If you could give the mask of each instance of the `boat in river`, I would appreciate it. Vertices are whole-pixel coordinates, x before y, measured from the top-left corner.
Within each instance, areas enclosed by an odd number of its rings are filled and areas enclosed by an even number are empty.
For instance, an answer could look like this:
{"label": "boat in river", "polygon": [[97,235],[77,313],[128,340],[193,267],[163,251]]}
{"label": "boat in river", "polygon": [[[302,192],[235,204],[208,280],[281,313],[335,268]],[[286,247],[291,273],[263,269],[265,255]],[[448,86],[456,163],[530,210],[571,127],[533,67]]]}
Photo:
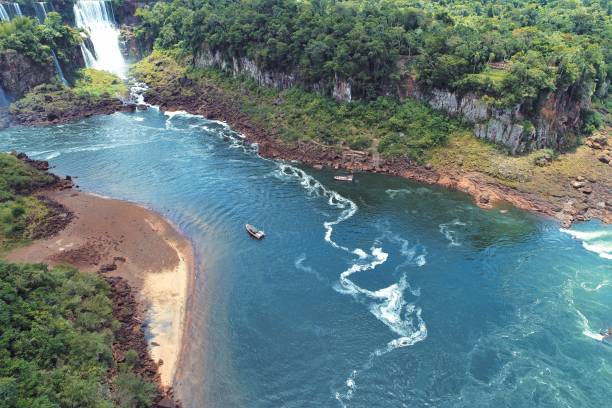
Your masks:
{"label": "boat in river", "polygon": [[246,224],[245,226],[246,230],[250,236],[251,235],[254,238],[259,240],[265,237],[265,235],[264,231],[259,230],[250,224]]}
{"label": "boat in river", "polygon": [[351,174],[349,175],[340,175],[334,176],[334,179],[338,181],[352,182],[353,180],[353,175]]}

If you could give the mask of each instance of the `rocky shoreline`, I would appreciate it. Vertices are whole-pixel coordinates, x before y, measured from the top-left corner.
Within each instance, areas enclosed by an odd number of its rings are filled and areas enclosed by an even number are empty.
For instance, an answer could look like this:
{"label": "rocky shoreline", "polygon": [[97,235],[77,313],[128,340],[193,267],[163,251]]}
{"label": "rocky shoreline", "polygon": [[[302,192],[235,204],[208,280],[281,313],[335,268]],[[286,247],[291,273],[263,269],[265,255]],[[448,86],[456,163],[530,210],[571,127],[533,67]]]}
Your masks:
{"label": "rocky shoreline", "polygon": [[[120,324],[118,329],[115,333],[116,339],[112,346],[112,352],[115,366],[109,370],[107,378],[109,385],[113,386],[113,381],[117,373],[118,364],[124,363],[127,350],[135,350],[138,356],[132,370],[156,386],[153,408],[180,408],[181,404],[172,387],[164,383],[161,373],[162,360],[155,361],[145,335],[146,326],[152,323],[146,319],[147,306],[137,297],[134,279],[129,275],[113,274],[119,265],[131,261],[122,256],[112,256],[100,241],[105,241],[107,237],[96,237],[89,240],[85,246],[72,249],[71,244],[65,245],[71,249],[56,251],[51,248],[51,256],[45,259],[28,259],[28,255],[21,259],[12,259],[18,261],[45,261],[62,264],[71,264],[85,272],[100,274],[106,281],[111,289],[113,316]],[[32,193],[50,209],[50,218],[43,228],[31,238],[40,243],[46,240],[61,241],[66,239],[61,235],[81,216],[58,200],[55,195],[75,197],[80,194],[73,190],[74,184],[70,176],[62,178],[52,173],[47,173],[53,177],[53,181],[42,190]],[[14,154],[20,160],[39,170],[48,172],[50,164],[46,161],[31,160],[25,153]],[[35,248],[30,251],[35,253],[35,257],[45,257],[40,248]],[[111,256],[112,262],[108,262],[107,256]],[[9,259],[15,256],[14,252],[9,255]],[[117,247],[117,241],[111,244]],[[178,351],[183,347],[179,343]],[[48,241],[44,246],[49,248]],[[28,247],[20,249],[28,251]]]}
{"label": "rocky shoreline", "polygon": [[125,103],[117,98],[108,97],[100,99],[94,102],[83,104],[75,103],[70,105],[69,108],[62,110],[46,110],[44,109],[19,112],[14,112],[9,115],[9,123],[16,125],[41,126],[62,124],[97,115],[109,115],[118,112],[132,112],[136,109],[136,105],[131,103]]}
{"label": "rocky shoreline", "polygon": [[[599,219],[605,223],[612,224],[612,192],[609,186],[593,182],[586,178],[579,180],[565,180],[569,194],[556,196],[545,193],[538,194],[522,191],[499,183],[492,177],[476,172],[462,172],[452,169],[438,168],[428,165],[421,165],[405,159],[386,159],[370,152],[356,151],[326,146],[310,142],[298,143],[292,146],[282,142],[274,132],[267,132],[252,122],[246,114],[218,88],[208,85],[200,87],[188,78],[178,78],[172,90],[158,88],[152,83],[145,95],[147,102],[159,106],[162,111],[175,111],[180,110],[200,115],[208,119],[226,122],[236,131],[244,135],[249,142],[258,144],[260,153],[263,157],[286,160],[294,160],[319,169],[324,167],[349,171],[371,172],[392,175],[428,184],[434,184],[464,192],[472,196],[479,207],[490,208],[505,201],[520,209],[555,218],[566,228],[574,222]],[[181,87],[190,87],[191,91],[187,97]],[[581,188],[577,189],[575,182],[580,183]]]}
{"label": "rocky shoreline", "polygon": [[[574,222],[599,219],[608,224],[612,223],[612,189],[610,185],[598,183],[585,177],[579,177],[574,180],[561,180],[567,194],[532,193],[502,184],[490,176],[475,171],[467,172],[441,166],[422,165],[406,159],[386,159],[375,153],[323,145],[312,142],[300,142],[290,145],[282,141],[274,131],[267,131],[258,126],[241,110],[239,106],[220,89],[210,85],[203,86],[188,78],[173,78],[162,86],[151,84],[145,95],[147,102],[158,106],[165,111],[181,110],[200,115],[211,120],[218,120],[228,123],[232,128],[245,136],[249,142],[259,144],[259,154],[268,158],[297,161],[316,168],[324,167],[343,170],[379,173],[401,177],[423,183],[434,184],[464,192],[472,196],[476,204],[482,208],[490,208],[502,202],[507,202],[520,209],[555,218],[566,228]],[[62,115],[50,115],[32,114],[13,117],[13,123],[29,125],[40,125],[59,124],[98,114],[111,114],[118,111],[129,112],[137,109],[134,103],[124,103],[116,99],[112,101],[103,100],[95,106],[73,107]],[[611,149],[612,144],[590,143],[586,144],[592,148]],[[601,156],[608,159],[612,174],[612,164],[608,156]]]}

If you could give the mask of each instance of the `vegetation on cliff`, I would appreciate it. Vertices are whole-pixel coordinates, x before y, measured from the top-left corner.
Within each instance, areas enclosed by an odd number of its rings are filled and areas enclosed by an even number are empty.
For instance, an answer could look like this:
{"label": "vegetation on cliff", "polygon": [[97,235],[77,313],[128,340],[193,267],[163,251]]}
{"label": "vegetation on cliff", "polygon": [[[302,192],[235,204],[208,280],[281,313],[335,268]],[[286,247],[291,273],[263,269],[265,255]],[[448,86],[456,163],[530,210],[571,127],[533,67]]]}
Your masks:
{"label": "vegetation on cliff", "polygon": [[[0,23],[0,54],[12,49],[30,58],[33,63],[39,66],[48,66],[53,64],[51,51],[54,50],[61,65],[65,67],[74,67],[73,55],[82,41],[79,31],[63,23],[62,18],[58,13],[50,12],[43,25],[31,17],[19,17],[12,20]],[[72,70],[66,69],[69,74]]]}
{"label": "vegetation on cliff", "polygon": [[226,59],[247,57],[266,71],[297,72],[306,83],[332,82],[335,77],[349,81],[356,97],[371,99],[395,90],[394,86],[402,73],[413,75],[421,86],[443,88],[486,94],[499,105],[507,106],[520,102],[526,103],[528,111],[535,109],[547,92],[556,91],[570,95],[576,101],[589,100],[593,94],[606,98],[612,63],[610,10],[607,2],[569,0],[545,2],[530,0],[480,2],[471,0],[454,0],[442,2],[399,1],[393,0],[359,1],[236,0],[232,1],[204,0],[175,0],[168,2],[158,2],[137,11],[142,23],[136,32],[139,39],[165,49],[177,47],[194,55],[204,47],[221,54]]}
{"label": "vegetation on cliff", "polygon": [[198,92],[198,88],[217,88],[256,124],[271,134],[279,136],[280,140],[290,144],[299,141],[310,141],[331,146],[343,146],[355,149],[366,149],[379,142],[378,149],[384,156],[420,158],[426,149],[444,144],[449,136],[464,130],[459,123],[417,101],[409,100],[402,103],[393,99],[380,97],[373,100],[338,103],[329,97],[305,91],[297,88],[281,91],[259,86],[247,78],[233,78],[213,69],[198,69],[188,66],[181,57],[157,51],[135,65],[134,72],[137,78],[151,85],[162,98],[169,99],[178,92],[187,97]]}
{"label": "vegetation on cliff", "polygon": [[108,113],[121,108],[120,99],[127,96],[128,89],[125,83],[115,75],[108,72],[96,70],[91,68],[86,68],[78,72],[74,87],[67,87],[57,83],[40,85],[31,90],[22,98],[10,106],[10,112],[18,123],[43,123],[69,119],[73,117],[80,117],[98,113]]}
{"label": "vegetation on cliff", "polygon": [[[473,177],[485,188],[488,183],[502,189],[511,187],[527,197],[534,197],[559,209],[569,205],[574,214],[587,214],[589,208],[605,211],[609,197],[611,177],[612,141],[603,131],[588,138],[585,144],[562,154],[546,149],[515,157],[494,145],[471,135],[468,129],[427,107],[410,100],[403,104],[388,98],[348,103],[338,103],[330,98],[304,91],[298,88],[280,91],[257,85],[247,78],[236,78],[213,69],[196,69],[190,66],[179,53],[162,52],[158,50],[135,66],[135,75],[149,84],[148,99],[170,110],[183,109],[227,122],[254,138],[270,140],[282,150],[303,152],[307,160],[309,151],[324,151],[333,153],[321,158],[321,162],[328,166],[345,164],[343,153],[349,148],[366,151],[366,168],[372,169],[376,150],[385,158],[410,158],[427,165],[417,175],[451,174],[458,178]],[[396,160],[403,168],[412,168],[407,161]]]}
{"label": "vegetation on cliff", "polygon": [[43,227],[51,210],[42,202],[29,194],[37,189],[52,183],[54,179],[49,175],[35,169],[11,155],[2,153],[0,157],[0,253],[8,248],[28,239],[35,237],[37,232]]}

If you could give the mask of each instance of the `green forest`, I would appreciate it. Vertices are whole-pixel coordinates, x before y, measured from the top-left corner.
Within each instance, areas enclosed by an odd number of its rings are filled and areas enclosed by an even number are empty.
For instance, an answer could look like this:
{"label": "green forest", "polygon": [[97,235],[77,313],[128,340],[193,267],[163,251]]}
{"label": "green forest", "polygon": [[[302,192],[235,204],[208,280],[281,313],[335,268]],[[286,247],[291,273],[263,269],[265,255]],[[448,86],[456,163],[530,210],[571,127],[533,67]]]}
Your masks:
{"label": "green forest", "polygon": [[52,64],[51,50],[54,50],[59,60],[63,66],[70,67],[75,65],[71,58],[72,52],[83,41],[78,30],[64,23],[62,16],[55,12],[50,12],[43,25],[33,18],[25,17],[17,18],[0,24],[0,54],[10,49],[28,57],[38,65],[45,66]]}
{"label": "green forest", "polygon": [[175,0],[167,2],[159,2],[136,11],[142,22],[136,33],[141,42],[163,49],[178,48],[188,53],[197,53],[203,44],[211,50],[220,52],[226,57],[248,57],[269,71],[298,72],[306,83],[330,82],[335,76],[351,82],[355,98],[371,99],[393,92],[400,75],[412,75],[421,86],[473,92],[489,96],[498,106],[509,106],[518,102],[536,105],[543,93],[551,91],[566,92],[576,101],[607,96],[607,85],[611,76],[612,53],[610,49],[612,30],[610,15],[612,8],[608,1],[569,0],[553,1],[540,0],[488,1],[460,0],[433,1],[397,0],[347,1],[321,0],[307,1],[285,0]]}
{"label": "green forest", "polygon": [[[48,221],[51,209],[31,193],[53,182],[53,177],[32,167],[9,154],[0,153],[0,405],[4,408],[54,408],[59,407],[100,408],[134,408],[150,406],[155,390],[155,385],[146,381],[132,370],[138,358],[127,354],[136,354],[133,350],[126,353],[125,362],[114,361],[111,346],[117,339],[115,333],[120,323],[114,319],[109,287],[102,277],[94,274],[84,274],[73,268],[63,267],[50,268],[42,264],[11,264],[2,260],[3,253],[36,237],[36,232]],[[112,367],[119,372],[113,379],[109,379],[109,371]]]}

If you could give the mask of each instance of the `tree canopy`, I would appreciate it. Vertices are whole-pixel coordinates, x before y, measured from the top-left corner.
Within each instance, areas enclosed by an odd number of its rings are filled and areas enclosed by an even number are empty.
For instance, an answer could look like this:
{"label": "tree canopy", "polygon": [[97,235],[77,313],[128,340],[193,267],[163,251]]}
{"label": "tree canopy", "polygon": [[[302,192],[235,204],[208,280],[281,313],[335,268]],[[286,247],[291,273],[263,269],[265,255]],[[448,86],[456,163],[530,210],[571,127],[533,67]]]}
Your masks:
{"label": "tree canopy", "polygon": [[568,91],[577,99],[590,97],[596,92],[601,98],[606,96],[612,66],[610,5],[607,1],[575,0],[546,1],[534,0],[443,0],[428,2],[413,0],[338,1],[334,0],[175,0],[156,3],[137,10],[141,23],[137,30],[138,39],[161,48],[178,48],[194,54],[204,46],[227,57],[249,57],[266,71],[299,72],[304,81],[313,84],[339,77],[351,82],[354,96],[370,99],[393,91],[400,74],[411,74],[422,86],[474,92],[490,95],[506,106],[521,101],[535,101],[542,92],[551,90]]}

